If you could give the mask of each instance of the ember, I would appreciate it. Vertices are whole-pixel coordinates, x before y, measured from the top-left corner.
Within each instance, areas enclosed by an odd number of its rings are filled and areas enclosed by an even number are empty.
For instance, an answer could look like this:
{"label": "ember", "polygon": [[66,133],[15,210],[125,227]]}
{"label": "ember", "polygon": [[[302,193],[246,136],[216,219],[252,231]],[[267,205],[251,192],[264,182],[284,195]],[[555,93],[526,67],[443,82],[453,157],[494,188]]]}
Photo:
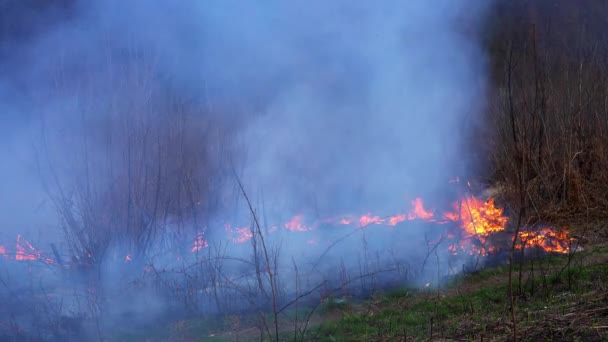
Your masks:
{"label": "ember", "polygon": [[16,250],[15,256],[15,260],[24,261],[34,261],[38,260],[50,264],[54,262],[54,260],[50,258],[44,257],[41,256],[41,252],[37,250],[26,240],[21,238],[21,235],[17,235]]}
{"label": "ember", "polygon": [[225,224],[225,228],[226,232],[230,235],[230,240],[231,238],[232,242],[239,243],[243,243],[247,241],[253,237],[253,234],[250,227],[249,226],[238,228],[234,228],[229,224]]}
{"label": "ember", "polygon": [[208,242],[205,240],[202,232],[199,232],[194,242],[194,244],[191,250],[193,252],[199,251],[204,248],[208,246]]}

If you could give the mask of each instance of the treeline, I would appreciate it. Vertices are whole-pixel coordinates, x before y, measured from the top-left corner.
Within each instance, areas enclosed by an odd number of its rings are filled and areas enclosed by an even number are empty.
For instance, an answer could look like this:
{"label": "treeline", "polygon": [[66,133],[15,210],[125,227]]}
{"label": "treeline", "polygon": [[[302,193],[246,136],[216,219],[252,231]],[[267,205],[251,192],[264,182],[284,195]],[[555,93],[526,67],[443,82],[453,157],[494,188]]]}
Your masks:
{"label": "treeline", "polygon": [[605,218],[608,214],[608,57],[608,3],[600,0],[573,1],[520,0],[498,2],[488,19],[484,38],[489,57],[492,88],[487,107],[485,142],[486,159],[491,166],[491,180],[505,186],[508,201],[515,207],[523,209],[524,217],[541,220]]}

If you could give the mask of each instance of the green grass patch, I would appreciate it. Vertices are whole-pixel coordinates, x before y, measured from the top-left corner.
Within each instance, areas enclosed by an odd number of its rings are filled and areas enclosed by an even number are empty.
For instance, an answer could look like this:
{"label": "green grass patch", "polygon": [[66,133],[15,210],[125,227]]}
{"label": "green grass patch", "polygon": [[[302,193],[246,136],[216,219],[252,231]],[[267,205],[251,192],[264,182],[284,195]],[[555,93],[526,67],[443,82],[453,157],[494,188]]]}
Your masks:
{"label": "green grass patch", "polygon": [[[428,340],[432,332],[434,338],[495,339],[507,338],[510,333],[510,300],[508,286],[508,266],[499,266],[457,278],[446,288],[433,292],[408,289],[395,289],[382,294],[374,309],[363,312],[355,310],[352,314],[346,314],[339,321],[323,323],[310,338],[321,341],[331,337],[331,340],[398,340],[407,336],[415,340]],[[589,295],[605,289],[604,284],[608,282],[608,263],[588,264],[581,261],[592,260],[599,255],[605,257],[608,249],[581,252],[568,264],[568,255],[550,257],[525,264],[522,270],[522,294],[518,292],[519,267],[513,267],[513,286],[516,316],[521,330],[527,333],[542,325],[547,316],[573,312],[572,307],[582,302]],[[483,283],[483,287],[471,290],[470,286]],[[598,325],[596,318],[592,323]]]}

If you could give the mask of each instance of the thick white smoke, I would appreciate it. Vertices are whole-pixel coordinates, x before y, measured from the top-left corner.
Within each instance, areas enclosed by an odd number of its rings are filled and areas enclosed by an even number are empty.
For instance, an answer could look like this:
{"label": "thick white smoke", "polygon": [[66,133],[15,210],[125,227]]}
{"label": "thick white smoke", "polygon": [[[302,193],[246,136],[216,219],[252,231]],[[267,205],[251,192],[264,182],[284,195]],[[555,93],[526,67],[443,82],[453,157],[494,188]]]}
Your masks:
{"label": "thick white smoke", "polygon": [[[188,123],[212,141],[217,123],[229,137],[229,147],[188,146],[189,154],[205,154],[204,165],[225,165],[216,169],[228,172],[234,167],[256,207],[260,207],[269,223],[277,223],[300,212],[318,218],[371,211],[384,216],[403,211],[414,196],[422,196],[431,203],[449,197],[448,179],[466,173],[470,166],[463,145],[465,123],[475,119],[481,107],[486,74],[484,54],[476,33],[489,1],[400,1],[203,1],[91,1],[66,1],[67,6],[37,11],[36,4],[23,12],[31,26],[27,32],[9,36],[0,47],[0,109],[2,117],[0,160],[5,166],[0,171],[0,214],[4,233],[40,229],[60,241],[59,218],[55,217],[44,190],[59,177],[64,185],[74,180],[74,193],[83,189],[78,177],[69,178],[70,172],[94,178],[101,203],[104,188],[119,189],[120,162],[105,168],[107,161],[121,160],[122,148],[112,153],[107,144],[120,144],[113,132],[99,133],[124,116],[135,115],[132,125],[172,141],[183,117],[175,113],[174,97],[198,110]],[[205,222],[248,215],[242,204],[231,206],[228,194],[234,194],[234,184],[209,185],[221,199],[204,198],[208,216]],[[366,235],[363,239],[373,255],[375,250],[428,248],[409,238],[411,230],[397,241],[408,241],[408,245],[395,246],[394,240]],[[335,268],[341,256],[355,264],[369,256],[352,251],[360,247],[361,238],[333,250],[324,268]],[[308,245],[287,239],[282,241],[282,251],[307,258]],[[168,179],[180,179],[177,173],[179,161],[164,169]],[[116,225],[123,217],[103,218],[105,226]],[[140,117],[155,119],[154,124],[138,122]],[[134,138],[133,146],[143,146],[147,145]],[[44,163],[50,153],[55,164]],[[73,159],[87,161],[74,167]],[[53,137],[64,144],[52,145]],[[208,174],[187,175],[203,178]],[[165,217],[181,213],[174,210]]]}
{"label": "thick white smoke", "polygon": [[[271,101],[247,128],[245,143],[249,152],[248,164],[243,174],[252,186],[261,189],[272,203],[286,203],[290,210],[319,210],[325,215],[347,210],[386,210],[385,214],[405,206],[407,195],[445,195],[447,180],[464,172],[466,167],[466,151],[462,151],[463,123],[473,117],[479,108],[484,74],[484,57],[471,32],[465,33],[458,20],[465,16],[480,15],[483,9],[475,2],[438,1],[431,5],[424,1],[364,4],[334,2],[317,6],[304,5],[276,6],[263,13],[262,18],[254,18],[250,32],[227,37],[230,46],[254,46],[253,55],[266,57],[279,86]],[[221,12],[220,23],[230,22],[235,12]],[[247,10],[236,12],[246,17]]]}
{"label": "thick white smoke", "polygon": [[[124,97],[119,105],[127,106],[130,90],[120,89],[122,94],[110,94],[121,77],[121,56],[126,60],[135,56],[153,64],[158,76],[153,79],[207,106],[210,115],[229,117],[229,123],[238,128],[241,146],[246,152],[247,160],[237,160],[248,189],[262,193],[267,207],[288,211],[317,210],[324,214],[342,211],[403,209],[408,195],[432,194],[440,196],[448,178],[464,173],[467,166],[466,151],[461,151],[462,123],[475,118],[483,88],[485,59],[478,44],[474,25],[487,6],[476,1],[437,1],[431,5],[424,1],[387,1],[365,4],[348,1],[320,2],[251,2],[227,1],[177,2],[115,1],[93,2],[77,1],[54,23],[23,41],[16,40],[4,51],[20,57],[19,61],[12,59],[2,83],[7,91],[19,94],[11,85],[20,85],[28,94],[44,92],[53,82],[58,65],[72,71],[74,84],[84,77],[99,79],[94,90],[100,113],[106,112],[109,98]],[[2,100],[8,123],[25,116],[30,119],[41,111],[37,103],[13,96]],[[51,100],[58,106],[52,120],[73,120],[63,109],[79,99],[68,92]],[[95,75],[95,65],[106,65],[111,57],[114,76]],[[10,166],[14,154],[2,157]]]}

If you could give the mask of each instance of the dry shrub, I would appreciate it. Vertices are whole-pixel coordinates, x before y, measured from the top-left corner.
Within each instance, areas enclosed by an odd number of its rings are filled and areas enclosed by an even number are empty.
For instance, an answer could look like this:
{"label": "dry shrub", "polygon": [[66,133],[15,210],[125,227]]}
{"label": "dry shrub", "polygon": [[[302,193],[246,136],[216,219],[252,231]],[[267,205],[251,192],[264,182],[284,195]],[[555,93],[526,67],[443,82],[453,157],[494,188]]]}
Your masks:
{"label": "dry shrub", "polygon": [[[220,114],[211,112],[210,108],[200,101],[188,98],[171,87],[171,82],[162,79],[154,63],[155,56],[142,54],[134,57],[112,60],[103,65],[82,63],[67,66],[57,63],[56,69],[51,70],[46,94],[37,95],[41,102],[46,102],[41,138],[39,163],[42,178],[61,218],[63,230],[71,252],[81,263],[98,264],[110,248],[119,244],[125,253],[130,253],[133,260],[144,257],[169,226],[178,232],[172,236],[190,239],[206,225],[206,214],[219,208],[223,183],[226,179],[231,142],[229,125]],[[174,241],[183,245],[191,241]],[[68,78],[64,75],[79,75]]]}
{"label": "dry shrub", "polygon": [[[589,1],[585,6],[561,0],[554,5],[540,1],[515,1],[501,5],[493,17],[488,42],[492,61],[494,92],[487,107],[491,146],[489,156],[494,172],[493,179],[508,185],[512,192],[509,198],[515,208],[522,207],[532,220],[553,220],[580,218],[608,218],[608,172],[608,95],[606,62],[608,58],[608,37],[604,33],[604,18],[608,17],[608,8],[599,1]],[[525,194],[519,197],[520,189]]]}

